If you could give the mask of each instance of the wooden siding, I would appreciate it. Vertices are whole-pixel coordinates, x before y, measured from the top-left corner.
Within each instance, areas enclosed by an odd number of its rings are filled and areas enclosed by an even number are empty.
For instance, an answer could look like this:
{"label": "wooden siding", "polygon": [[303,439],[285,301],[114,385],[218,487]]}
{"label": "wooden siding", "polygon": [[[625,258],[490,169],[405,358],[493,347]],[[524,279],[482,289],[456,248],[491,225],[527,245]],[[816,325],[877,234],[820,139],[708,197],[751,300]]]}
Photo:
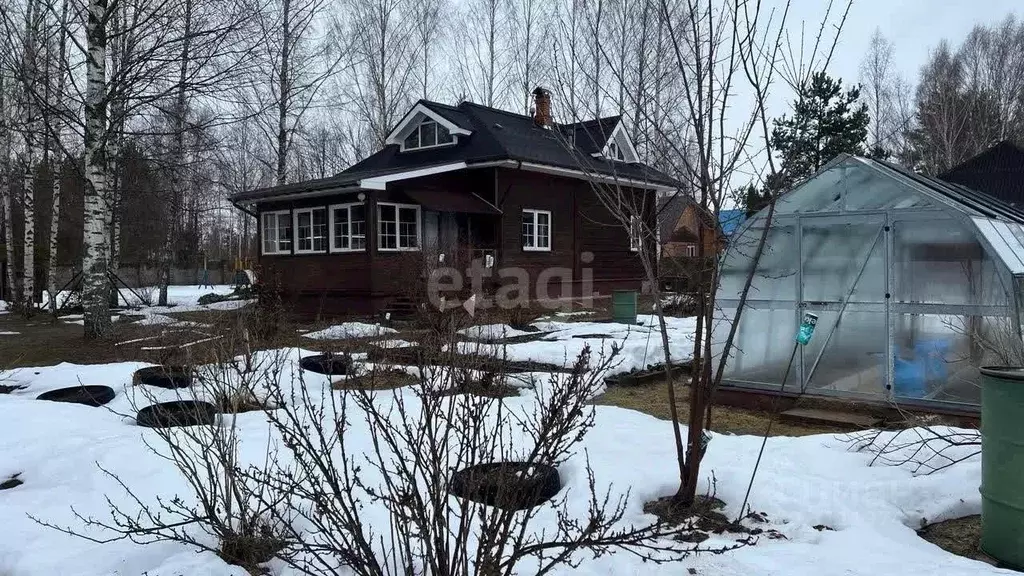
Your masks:
{"label": "wooden siding", "polygon": [[[529,275],[532,299],[537,296],[536,281],[542,274],[552,280],[547,297],[583,296],[583,282],[589,272],[594,291],[600,296],[619,288],[640,289],[644,275],[641,261],[630,248],[628,232],[604,207],[589,182],[513,169],[477,169],[410,180],[383,191],[365,191],[367,250],[360,252],[274,255],[263,255],[260,237],[260,281],[283,291],[287,303],[303,302],[301,309],[330,315],[363,314],[378,310],[397,297],[417,298],[425,287],[425,271],[431,264],[423,251],[395,252],[377,250],[377,202],[413,203],[404,191],[419,188],[436,188],[476,194],[493,202],[504,213],[494,218],[498,268],[519,267]],[[551,251],[524,251],[521,234],[522,211],[526,208],[551,211]],[[260,204],[259,211],[289,210],[359,201],[357,192],[322,197]],[[629,191],[650,196],[648,224],[654,226],[654,192]],[[562,291],[561,276],[569,281],[568,291]],[[262,235],[261,221],[256,228]],[[585,253],[591,261],[584,262]]]}

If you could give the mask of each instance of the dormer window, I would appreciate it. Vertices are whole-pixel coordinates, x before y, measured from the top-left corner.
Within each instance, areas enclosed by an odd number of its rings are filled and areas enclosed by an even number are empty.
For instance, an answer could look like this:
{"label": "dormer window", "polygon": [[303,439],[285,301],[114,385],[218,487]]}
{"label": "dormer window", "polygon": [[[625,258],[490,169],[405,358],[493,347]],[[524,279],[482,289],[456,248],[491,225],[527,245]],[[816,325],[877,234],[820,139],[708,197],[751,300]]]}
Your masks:
{"label": "dormer window", "polygon": [[424,119],[415,127],[403,141],[402,149],[406,151],[418,149],[429,148],[454,143],[454,138],[447,128],[430,119]]}
{"label": "dormer window", "polygon": [[611,142],[608,146],[607,154],[607,158],[619,161],[625,161],[625,155],[616,142]]}

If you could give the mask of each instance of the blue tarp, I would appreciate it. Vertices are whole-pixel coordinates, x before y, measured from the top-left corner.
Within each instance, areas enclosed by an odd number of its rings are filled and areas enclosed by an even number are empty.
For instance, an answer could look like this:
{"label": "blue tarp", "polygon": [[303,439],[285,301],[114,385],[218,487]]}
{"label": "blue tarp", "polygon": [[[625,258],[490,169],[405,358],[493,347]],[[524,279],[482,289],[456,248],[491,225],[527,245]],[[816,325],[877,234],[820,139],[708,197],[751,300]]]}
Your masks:
{"label": "blue tarp", "polygon": [[729,210],[721,210],[719,214],[719,224],[723,234],[727,237],[731,236],[735,231],[746,219],[745,209],[731,209]]}

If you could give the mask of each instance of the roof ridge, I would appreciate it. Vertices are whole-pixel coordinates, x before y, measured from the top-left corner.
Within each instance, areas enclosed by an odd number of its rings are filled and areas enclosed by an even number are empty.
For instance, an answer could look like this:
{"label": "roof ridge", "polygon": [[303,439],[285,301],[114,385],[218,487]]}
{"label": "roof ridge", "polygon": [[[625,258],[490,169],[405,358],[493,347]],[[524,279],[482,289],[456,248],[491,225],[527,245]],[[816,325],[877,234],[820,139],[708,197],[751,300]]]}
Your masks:
{"label": "roof ridge", "polygon": [[533,117],[529,115],[521,114],[501,109],[494,107],[476,103],[468,100],[465,100],[459,103],[459,108],[465,105],[466,106],[478,108],[494,112],[497,112],[509,116],[513,116],[522,119],[533,121]]}

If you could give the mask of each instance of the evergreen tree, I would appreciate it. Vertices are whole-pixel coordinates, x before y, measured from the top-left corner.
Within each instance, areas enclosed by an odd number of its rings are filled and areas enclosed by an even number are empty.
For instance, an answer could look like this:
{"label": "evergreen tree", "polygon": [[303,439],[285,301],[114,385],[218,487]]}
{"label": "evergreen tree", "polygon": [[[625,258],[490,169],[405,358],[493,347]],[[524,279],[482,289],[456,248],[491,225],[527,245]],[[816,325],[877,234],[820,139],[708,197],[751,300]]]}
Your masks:
{"label": "evergreen tree", "polygon": [[769,190],[761,191],[753,184],[751,183],[741,188],[738,195],[742,200],[747,217],[751,216],[767,206],[770,201],[771,196]]}
{"label": "evergreen tree", "polygon": [[788,187],[794,183],[811,175],[840,153],[863,155],[868,126],[870,121],[866,104],[859,103],[860,91],[859,85],[843,92],[841,80],[831,78],[822,71],[812,76],[810,84],[803,87],[795,103],[792,117],[784,116],[773,121],[772,144],[781,156],[781,173],[785,176],[766,186],[769,190],[776,190],[775,186]]}

